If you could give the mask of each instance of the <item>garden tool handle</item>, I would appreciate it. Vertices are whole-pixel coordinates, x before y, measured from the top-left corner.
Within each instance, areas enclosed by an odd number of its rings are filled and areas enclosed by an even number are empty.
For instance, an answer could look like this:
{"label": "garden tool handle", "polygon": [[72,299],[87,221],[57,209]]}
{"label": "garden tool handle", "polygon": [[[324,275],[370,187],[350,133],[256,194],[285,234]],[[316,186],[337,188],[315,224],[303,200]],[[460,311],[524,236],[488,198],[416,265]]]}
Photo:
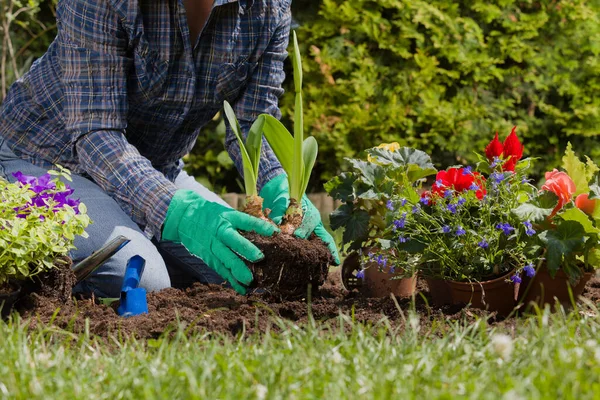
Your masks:
{"label": "garden tool handle", "polygon": [[119,235],[104,246],[74,266],[73,271],[76,276],[76,282],[79,283],[85,279],[99,267],[104,264],[107,260],[115,254],[127,244],[131,241],[126,236]]}

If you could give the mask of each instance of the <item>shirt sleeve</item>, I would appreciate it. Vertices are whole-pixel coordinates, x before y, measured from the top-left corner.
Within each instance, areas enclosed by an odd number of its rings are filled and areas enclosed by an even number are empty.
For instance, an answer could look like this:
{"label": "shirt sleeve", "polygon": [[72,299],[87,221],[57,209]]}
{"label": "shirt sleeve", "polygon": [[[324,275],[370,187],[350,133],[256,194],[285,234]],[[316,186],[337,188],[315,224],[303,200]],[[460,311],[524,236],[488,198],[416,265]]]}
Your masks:
{"label": "shirt sleeve", "polygon": [[[267,113],[278,119],[282,118],[278,103],[278,99],[284,92],[282,85],[285,78],[284,67],[284,62],[288,55],[287,50],[289,40],[291,20],[290,2],[286,2],[286,8],[282,13],[282,18],[259,62],[247,86],[233,106],[237,118],[238,118],[243,135],[246,136],[252,124],[260,114]],[[259,168],[258,191],[272,178],[284,172],[279,162],[264,137]],[[241,156],[239,148],[235,143],[236,139],[228,124],[225,144],[228,152],[234,161],[239,172],[243,173]]]}
{"label": "shirt sleeve", "polygon": [[138,224],[146,228],[146,235],[159,237],[169,203],[176,190],[175,185],[153,167],[150,161],[141,155],[137,149],[126,140],[125,133],[128,111],[127,78],[132,62],[127,50],[128,40],[119,15],[106,0],[67,0],[60,2],[57,10],[59,54],[64,90],[64,118],[67,132],[70,133],[72,149],[82,167],[106,193],[113,197],[127,214]]}

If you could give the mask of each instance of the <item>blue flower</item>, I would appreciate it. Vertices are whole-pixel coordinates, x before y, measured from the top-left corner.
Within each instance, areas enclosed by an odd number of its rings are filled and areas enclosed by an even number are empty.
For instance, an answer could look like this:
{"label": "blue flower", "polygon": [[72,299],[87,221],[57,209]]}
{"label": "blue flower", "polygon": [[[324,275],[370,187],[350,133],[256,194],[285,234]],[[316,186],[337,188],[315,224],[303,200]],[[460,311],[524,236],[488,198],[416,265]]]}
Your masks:
{"label": "blue flower", "polygon": [[478,241],[478,245],[480,248],[487,249],[489,246],[489,244],[485,238],[483,238],[479,243]]}
{"label": "blue flower", "polygon": [[392,201],[390,200],[388,200],[386,204],[386,208],[391,211],[395,210],[394,209],[394,206]]}
{"label": "blue flower", "polygon": [[436,186],[441,187],[445,187],[445,185],[444,185],[442,180],[438,179],[437,181],[436,179],[436,183],[435,181]]}
{"label": "blue flower", "polygon": [[459,197],[457,201],[457,203],[459,206],[465,204],[467,200],[465,198],[461,197]]}
{"label": "blue flower", "polygon": [[444,193],[444,198],[448,198],[452,196],[452,190],[448,189],[446,189]]}
{"label": "blue flower", "polygon": [[464,167],[464,168],[462,172],[463,175],[468,175],[472,174],[472,168],[471,166],[468,166]]}
{"label": "blue flower", "polygon": [[501,159],[499,157],[495,156],[493,159],[493,161],[491,165],[489,166],[492,168],[496,167],[500,162],[501,164]]}
{"label": "blue flower", "polygon": [[393,221],[393,230],[402,229],[405,227],[406,217],[406,213],[403,213],[400,219],[396,220]]}
{"label": "blue flower", "polygon": [[524,176],[521,181],[522,184],[525,184],[530,182],[532,180],[530,179],[529,179],[525,176]]}
{"label": "blue flower", "polygon": [[427,196],[425,196],[420,199],[420,203],[424,204],[425,205],[429,205],[430,201],[430,198]]}
{"label": "blue flower", "polygon": [[419,205],[418,204],[412,207],[412,213],[415,214],[419,213],[420,209]]}
{"label": "blue flower", "polygon": [[496,225],[496,228],[503,231],[504,234],[508,236],[509,235],[515,230],[509,223],[500,223]]}
{"label": "blue flower", "polygon": [[364,274],[365,269],[362,269],[357,272],[356,277],[359,279],[364,279],[365,273]]}
{"label": "blue flower", "polygon": [[490,174],[490,178],[497,184],[498,184],[504,180],[505,176],[503,173],[497,172],[492,172],[494,173]]}
{"label": "blue flower", "polygon": [[401,198],[401,206],[405,206],[407,202],[407,199],[403,198],[402,200]]}
{"label": "blue flower", "polygon": [[478,184],[472,183],[468,189],[472,191],[477,191],[481,188],[477,185]]}
{"label": "blue flower", "polygon": [[530,278],[534,276],[536,272],[534,268],[532,263],[528,263],[523,269],[523,270],[527,276],[528,277]]}
{"label": "blue flower", "polygon": [[390,275],[391,274],[394,274],[395,272],[395,266],[392,265],[389,270]]}
{"label": "blue flower", "polygon": [[532,224],[530,221],[528,221],[523,222],[523,223],[526,228],[526,229],[525,233],[529,236],[531,236],[535,234],[537,232],[533,229]]}
{"label": "blue flower", "polygon": [[467,234],[466,233],[465,229],[461,226],[459,225],[456,230],[455,232],[456,236],[461,236],[465,234]]}
{"label": "blue flower", "polygon": [[401,234],[398,238],[398,241],[401,243],[405,243],[410,239],[402,235]]}
{"label": "blue flower", "polygon": [[516,275],[511,276],[511,281],[515,284],[521,283],[522,281],[521,277],[515,274]]}
{"label": "blue flower", "polygon": [[451,230],[450,226],[446,225],[442,227],[443,234],[444,233],[449,233]]}
{"label": "blue flower", "polygon": [[455,214],[457,211],[458,206],[455,204],[451,204],[453,203],[447,205],[448,212],[449,211],[453,214]]}

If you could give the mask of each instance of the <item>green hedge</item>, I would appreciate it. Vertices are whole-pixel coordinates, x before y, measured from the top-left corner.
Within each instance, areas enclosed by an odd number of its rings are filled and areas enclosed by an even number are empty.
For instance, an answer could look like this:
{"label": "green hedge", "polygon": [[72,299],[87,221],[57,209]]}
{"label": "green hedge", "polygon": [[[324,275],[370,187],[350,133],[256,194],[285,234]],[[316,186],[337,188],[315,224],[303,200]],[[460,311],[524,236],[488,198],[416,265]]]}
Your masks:
{"label": "green hedge", "polygon": [[[367,0],[322,0],[318,18],[307,19],[300,30],[300,42],[304,45],[305,71],[305,122],[308,129],[319,141],[320,153],[316,170],[320,184],[344,168],[344,159],[381,142],[395,141],[427,151],[438,166],[472,162],[474,150],[481,151],[497,129],[504,138],[515,124],[525,143],[525,155],[541,156],[536,172],[557,165],[568,140],[579,150],[600,161],[600,147],[594,145],[600,132],[600,4],[599,0],[531,1]],[[283,99],[284,110],[292,110],[292,97],[288,95]]]}

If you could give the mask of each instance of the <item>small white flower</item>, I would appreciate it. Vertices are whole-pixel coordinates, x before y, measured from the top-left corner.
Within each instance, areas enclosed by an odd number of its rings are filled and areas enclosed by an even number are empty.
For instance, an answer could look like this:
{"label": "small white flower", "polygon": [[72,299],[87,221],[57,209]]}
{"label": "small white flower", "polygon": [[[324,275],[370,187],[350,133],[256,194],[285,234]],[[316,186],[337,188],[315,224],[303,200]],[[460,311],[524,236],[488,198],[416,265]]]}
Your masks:
{"label": "small white flower", "polygon": [[343,362],[344,360],[343,356],[340,354],[337,348],[334,348],[333,352],[332,350],[331,360],[333,363],[338,364]]}
{"label": "small white flower", "polygon": [[491,339],[491,343],[494,350],[503,360],[507,360],[510,358],[513,348],[513,341],[511,337],[505,334],[494,334]]}
{"label": "small white flower", "polygon": [[257,384],[255,387],[256,394],[257,398],[261,400],[265,399],[268,392],[268,388],[265,386],[261,384]]}

